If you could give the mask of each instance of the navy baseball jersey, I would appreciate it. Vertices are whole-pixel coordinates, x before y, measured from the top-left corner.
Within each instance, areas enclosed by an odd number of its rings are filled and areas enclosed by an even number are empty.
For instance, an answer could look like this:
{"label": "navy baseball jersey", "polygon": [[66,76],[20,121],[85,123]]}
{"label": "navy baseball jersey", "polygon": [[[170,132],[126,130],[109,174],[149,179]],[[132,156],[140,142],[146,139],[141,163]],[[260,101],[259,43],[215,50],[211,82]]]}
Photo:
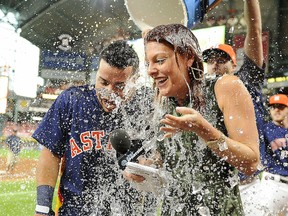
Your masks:
{"label": "navy baseball jersey", "polygon": [[32,136],[41,144],[48,148],[53,153],[62,158],[63,166],[59,189],[59,195],[63,203],[59,210],[59,215],[90,215],[92,211],[98,215],[107,215],[120,209],[126,214],[130,214],[129,210],[137,208],[129,206],[136,200],[136,204],[138,203],[137,196],[134,191],[129,189],[129,194],[127,190],[128,185],[124,181],[121,173],[116,165],[115,151],[108,142],[108,138],[109,134],[113,129],[120,128],[121,115],[115,112],[109,113],[105,112],[98,101],[95,88],[87,85],[88,86],[72,87],[62,92],[54,102],[37,129]]}
{"label": "navy baseball jersey", "polygon": [[260,141],[260,143],[263,143],[263,127],[265,123],[264,118],[264,117],[268,115],[268,114],[265,107],[263,103],[262,91],[263,83],[264,85],[265,72],[264,67],[265,69],[265,65],[264,63],[263,68],[259,68],[249,57],[244,54],[244,62],[242,66],[236,74],[241,80],[247,89],[249,93],[251,96],[254,107],[257,127],[259,135]]}
{"label": "navy baseball jersey", "polygon": [[8,136],[5,142],[6,142],[9,148],[13,153],[14,155],[18,155],[20,152],[20,143],[21,141],[19,137],[15,135],[11,135],[9,136]]}
{"label": "navy baseball jersey", "polygon": [[[284,176],[288,176],[288,129],[276,125],[272,122],[270,122],[264,125],[264,136],[266,145],[265,148],[264,161],[263,165],[267,167],[267,171],[271,173],[280,175]],[[274,140],[275,140],[280,138],[285,138],[286,140],[286,146],[279,147],[273,150],[271,145]]]}
{"label": "navy baseball jersey", "polygon": [[[265,146],[263,135],[263,129],[265,122],[264,118],[268,115],[268,114],[265,107],[263,103],[262,91],[262,87],[264,83],[265,73],[265,64],[263,64],[263,68],[259,68],[245,53],[244,56],[244,62],[240,69],[239,69],[235,75],[237,75],[241,80],[247,89],[251,97],[253,104],[255,113],[257,129],[258,129],[259,138],[260,146],[260,154],[261,160],[264,153],[264,144]],[[248,177],[241,173],[239,173],[240,180],[244,180]],[[259,174],[260,170],[254,174],[254,175]]]}

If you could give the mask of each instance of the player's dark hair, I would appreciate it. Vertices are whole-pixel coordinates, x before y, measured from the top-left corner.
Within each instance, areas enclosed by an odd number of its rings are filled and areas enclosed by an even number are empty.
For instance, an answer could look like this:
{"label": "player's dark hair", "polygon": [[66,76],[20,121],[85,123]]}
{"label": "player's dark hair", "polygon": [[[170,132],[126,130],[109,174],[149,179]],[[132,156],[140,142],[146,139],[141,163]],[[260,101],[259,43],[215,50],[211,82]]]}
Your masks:
{"label": "player's dark hair", "polygon": [[137,71],[137,70],[139,66],[139,59],[137,54],[130,44],[128,44],[127,41],[122,40],[118,40],[113,42],[107,46],[101,51],[100,56],[100,60],[102,59],[106,61],[110,66],[116,67],[120,69],[123,69],[129,66],[133,66],[133,71]]}

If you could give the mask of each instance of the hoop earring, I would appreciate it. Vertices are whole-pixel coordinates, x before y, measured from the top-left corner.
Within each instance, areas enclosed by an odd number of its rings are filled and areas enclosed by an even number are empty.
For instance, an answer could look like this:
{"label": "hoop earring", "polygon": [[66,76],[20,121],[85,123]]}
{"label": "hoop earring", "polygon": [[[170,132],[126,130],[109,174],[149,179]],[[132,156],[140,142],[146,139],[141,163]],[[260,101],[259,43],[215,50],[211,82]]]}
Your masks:
{"label": "hoop earring", "polygon": [[[190,69],[192,75],[194,79],[200,81],[200,80],[204,80],[204,71],[200,69],[196,68],[195,68],[191,66]],[[198,71],[200,75],[199,77],[196,77],[194,70]]]}

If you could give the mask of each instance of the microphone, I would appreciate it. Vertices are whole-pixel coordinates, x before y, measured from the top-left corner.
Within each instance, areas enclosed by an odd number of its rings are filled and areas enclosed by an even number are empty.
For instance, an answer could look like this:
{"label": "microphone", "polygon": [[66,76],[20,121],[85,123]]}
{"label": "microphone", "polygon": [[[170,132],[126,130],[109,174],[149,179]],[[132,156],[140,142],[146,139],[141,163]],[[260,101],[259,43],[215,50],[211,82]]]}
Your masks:
{"label": "microphone", "polygon": [[158,169],[137,163],[135,163],[138,157],[143,154],[150,151],[154,147],[157,140],[157,136],[153,138],[148,141],[140,140],[142,139],[135,140],[131,140],[128,134],[125,130],[117,129],[112,131],[109,138],[113,148],[115,149],[119,167],[123,170],[127,167],[128,171],[134,174],[143,176],[146,180],[140,184],[136,183],[132,183],[136,189],[154,193],[157,195],[162,194],[163,190],[166,184],[166,179],[163,173]]}
{"label": "microphone", "polygon": [[114,149],[121,154],[124,154],[130,149],[131,145],[131,141],[130,137],[126,131],[119,129],[115,129],[117,130],[112,131],[109,138],[110,138],[110,141]]}
{"label": "microphone", "polygon": [[122,170],[124,170],[128,161],[135,162],[140,155],[145,153],[145,150],[142,145],[143,141],[143,140],[140,139],[136,140],[132,140],[126,131],[121,129],[117,129],[112,131],[109,137],[111,143],[113,148],[116,150],[116,155],[118,162],[119,165]]}

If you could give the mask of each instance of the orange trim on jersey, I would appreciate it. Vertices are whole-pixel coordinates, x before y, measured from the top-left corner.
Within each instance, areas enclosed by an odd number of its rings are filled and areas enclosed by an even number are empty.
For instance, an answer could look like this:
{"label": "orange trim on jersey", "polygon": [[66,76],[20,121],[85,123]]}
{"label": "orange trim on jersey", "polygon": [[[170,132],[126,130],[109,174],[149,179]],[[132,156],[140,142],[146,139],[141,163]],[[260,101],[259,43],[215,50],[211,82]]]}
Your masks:
{"label": "orange trim on jersey", "polygon": [[55,216],[58,216],[58,212],[60,207],[63,205],[64,201],[64,199],[60,191],[60,183],[61,177],[64,171],[65,167],[65,156],[63,156],[61,160],[61,164],[59,173],[57,182],[59,183],[57,195],[56,200],[55,212]]}

